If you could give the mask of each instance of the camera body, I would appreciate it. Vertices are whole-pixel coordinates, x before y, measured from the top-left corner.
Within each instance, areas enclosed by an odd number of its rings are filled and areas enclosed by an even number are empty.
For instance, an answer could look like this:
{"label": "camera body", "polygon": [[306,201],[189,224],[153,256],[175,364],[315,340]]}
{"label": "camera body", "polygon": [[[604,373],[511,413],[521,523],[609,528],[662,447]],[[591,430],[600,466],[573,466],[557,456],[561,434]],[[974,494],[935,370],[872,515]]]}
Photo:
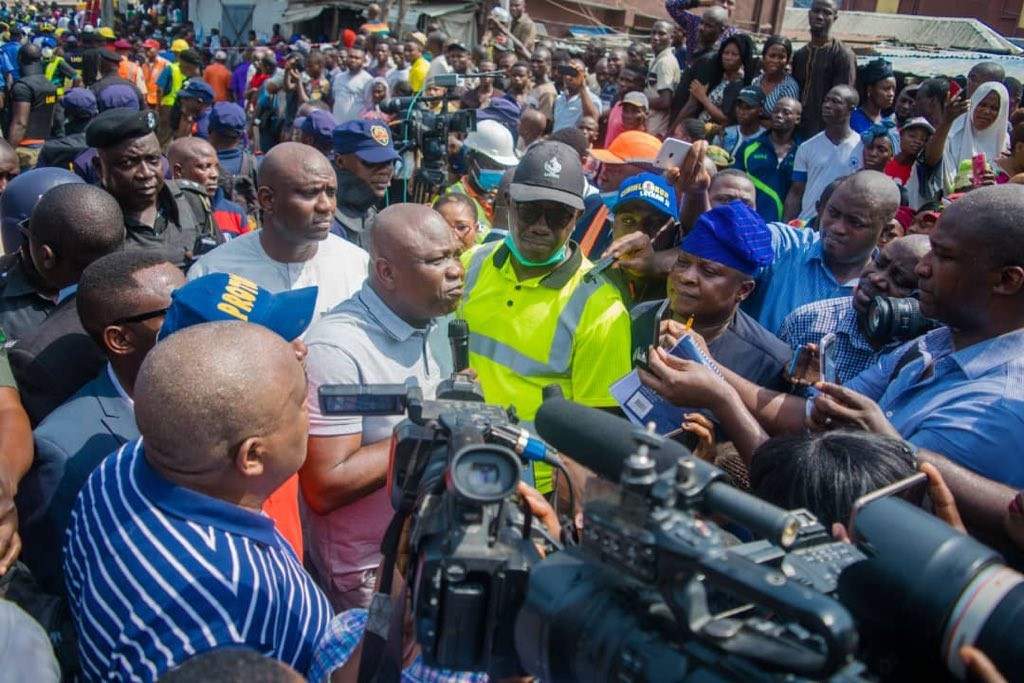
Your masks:
{"label": "camera body", "polygon": [[408,414],[396,427],[392,437],[386,486],[397,514],[412,516],[409,537],[410,558],[407,581],[412,591],[412,608],[416,637],[427,665],[459,671],[485,671],[498,678],[523,674],[513,643],[511,619],[501,617],[513,614],[523,602],[531,566],[540,560],[529,522],[513,501],[523,464],[509,435],[518,433],[512,411],[484,403],[477,383],[453,377],[438,388],[439,400],[424,400],[419,387],[402,385],[328,385],[320,388],[321,409],[330,414],[387,415]]}

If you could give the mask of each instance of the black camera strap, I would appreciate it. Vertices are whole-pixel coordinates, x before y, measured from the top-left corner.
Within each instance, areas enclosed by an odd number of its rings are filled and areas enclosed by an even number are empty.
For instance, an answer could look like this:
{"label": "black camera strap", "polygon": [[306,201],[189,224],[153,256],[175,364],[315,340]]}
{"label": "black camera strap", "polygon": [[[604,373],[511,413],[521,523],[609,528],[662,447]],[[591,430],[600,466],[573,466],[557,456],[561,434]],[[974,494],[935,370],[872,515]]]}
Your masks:
{"label": "black camera strap", "polygon": [[402,530],[408,517],[408,512],[396,512],[387,528],[381,545],[383,560],[378,585],[379,590],[373,594],[364,635],[358,677],[359,683],[392,683],[398,681],[401,673],[402,653],[402,627],[406,592],[405,587],[395,596],[391,595],[395,567]]}

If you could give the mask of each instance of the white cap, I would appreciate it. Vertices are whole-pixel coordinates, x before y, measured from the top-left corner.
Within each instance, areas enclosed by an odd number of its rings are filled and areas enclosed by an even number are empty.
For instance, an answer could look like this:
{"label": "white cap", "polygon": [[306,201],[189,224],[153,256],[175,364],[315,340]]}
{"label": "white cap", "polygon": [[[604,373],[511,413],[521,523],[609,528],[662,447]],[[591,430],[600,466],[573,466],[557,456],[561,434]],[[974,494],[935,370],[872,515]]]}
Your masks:
{"label": "white cap", "polygon": [[48,47],[44,47],[41,51],[42,57],[45,59],[50,59],[53,55],[53,48]]}
{"label": "white cap", "polygon": [[214,55],[214,61],[227,61],[227,56],[226,52],[222,50],[217,50]]}
{"label": "white cap", "polygon": [[499,5],[494,7],[490,12],[490,17],[503,24],[507,24],[511,23],[511,16],[508,11]]}
{"label": "white cap", "polygon": [[468,149],[474,150],[495,162],[509,167],[514,166],[518,163],[518,158],[515,153],[515,145],[510,131],[502,124],[492,120],[477,121],[477,129],[469,133],[463,144]]}
{"label": "white cap", "polygon": [[91,24],[85,24],[82,30],[83,33],[91,33],[95,32],[95,27]]}

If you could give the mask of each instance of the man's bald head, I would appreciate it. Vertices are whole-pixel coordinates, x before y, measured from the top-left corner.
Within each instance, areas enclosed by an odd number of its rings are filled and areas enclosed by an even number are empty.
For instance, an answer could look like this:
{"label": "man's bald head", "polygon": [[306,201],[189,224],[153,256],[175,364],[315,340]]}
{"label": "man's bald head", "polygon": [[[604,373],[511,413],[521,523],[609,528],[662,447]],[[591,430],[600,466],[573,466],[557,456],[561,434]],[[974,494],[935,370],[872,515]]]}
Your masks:
{"label": "man's bald head", "polygon": [[258,173],[258,182],[261,187],[273,187],[303,171],[328,172],[334,174],[330,163],[323,154],[311,146],[296,142],[284,142],[276,145],[270,149],[261,162]]}
{"label": "man's bald head", "polygon": [[370,234],[370,251],[371,259],[381,258],[392,259],[399,254],[415,252],[424,244],[443,244],[451,238],[450,228],[441,214],[426,205],[407,203],[390,205],[378,214]]}
{"label": "man's bald head", "polygon": [[986,256],[992,266],[1024,266],[1024,226],[1020,219],[1024,212],[1024,186],[1007,184],[975,189],[948,206],[941,215],[940,222],[944,227],[952,226],[955,236],[964,246],[969,253]]}
{"label": "man's bald head", "polygon": [[540,138],[545,133],[548,126],[548,118],[544,112],[535,108],[526,108],[521,115],[518,127],[519,136],[524,140],[525,145],[528,145]]}
{"label": "man's bald head", "polygon": [[54,187],[43,194],[33,211],[30,222],[30,250],[37,269],[49,282],[51,277],[68,278],[75,283],[85,267],[100,257],[121,249],[125,239],[125,228],[122,210],[115,199],[102,189],[88,184],[72,183]]}
{"label": "man's bald head", "polygon": [[370,234],[370,281],[374,289],[395,313],[414,326],[422,326],[432,319],[453,311],[461,296],[463,269],[458,257],[461,246],[443,216],[428,206],[417,204],[393,204],[378,214]]}
{"label": "man's bald head", "polygon": [[728,11],[724,8],[718,5],[714,5],[714,6],[707,8],[702,15],[703,20],[720,27],[724,27],[728,20]]}
{"label": "man's bald head", "polygon": [[201,157],[216,156],[216,151],[210,143],[202,138],[193,136],[178,138],[172,142],[167,151],[167,157],[169,162],[172,166],[176,163],[183,163],[194,158]]}
{"label": "man's bald head", "polygon": [[[305,377],[291,346],[277,334],[259,325],[234,321],[199,324],[179,331],[157,344],[144,360],[135,385],[135,414],[139,430],[145,440],[147,460],[159,471],[177,482],[216,495],[219,490],[237,490],[243,476],[239,471],[240,447],[255,438],[259,443],[252,448],[262,449],[263,469],[276,479],[289,469],[295,472],[305,456],[304,444],[307,426],[287,422],[306,417],[301,408],[305,395]],[[301,429],[298,453],[273,441],[277,433],[290,429]],[[281,482],[265,481],[262,488],[271,490]]]}
{"label": "man's bald head", "polygon": [[872,213],[887,222],[894,217],[900,205],[900,193],[898,188],[891,178],[880,172],[871,170],[863,170],[854,174],[843,181],[841,186],[845,192],[855,195],[855,201],[862,202],[871,207]]}
{"label": "man's bald head", "polygon": [[887,247],[894,256],[892,258],[901,258],[906,257],[918,260],[923,256],[930,251],[930,241],[927,235],[921,234],[912,234],[899,237],[891,241]]}

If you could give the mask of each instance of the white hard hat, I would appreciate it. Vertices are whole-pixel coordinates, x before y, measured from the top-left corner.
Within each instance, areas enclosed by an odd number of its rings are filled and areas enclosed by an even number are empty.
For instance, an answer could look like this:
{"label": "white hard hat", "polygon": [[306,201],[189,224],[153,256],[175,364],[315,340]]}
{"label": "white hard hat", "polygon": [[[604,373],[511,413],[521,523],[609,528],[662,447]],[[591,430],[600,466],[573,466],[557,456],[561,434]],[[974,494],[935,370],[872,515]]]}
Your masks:
{"label": "white hard hat", "polygon": [[469,133],[464,142],[465,148],[473,150],[489,158],[495,162],[509,167],[514,166],[519,162],[515,152],[515,145],[510,131],[502,124],[492,120],[477,121],[477,129]]}

